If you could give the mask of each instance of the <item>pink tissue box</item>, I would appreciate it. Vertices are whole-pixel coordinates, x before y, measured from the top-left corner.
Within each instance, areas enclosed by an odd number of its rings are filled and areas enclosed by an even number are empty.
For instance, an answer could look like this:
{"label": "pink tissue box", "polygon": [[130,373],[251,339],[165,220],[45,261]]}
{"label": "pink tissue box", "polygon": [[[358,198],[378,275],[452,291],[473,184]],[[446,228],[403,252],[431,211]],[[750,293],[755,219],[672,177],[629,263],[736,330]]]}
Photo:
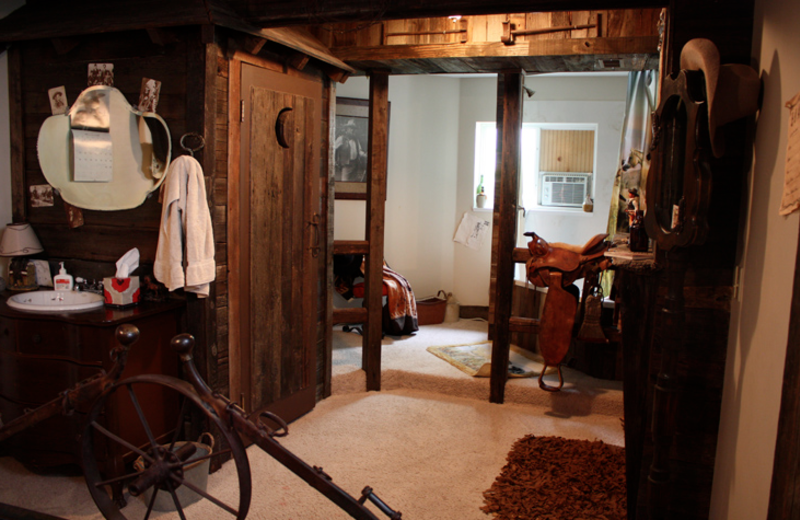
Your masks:
{"label": "pink tissue box", "polygon": [[140,289],[139,276],[123,278],[109,277],[103,279],[105,305],[115,307],[125,307],[138,304],[140,297]]}

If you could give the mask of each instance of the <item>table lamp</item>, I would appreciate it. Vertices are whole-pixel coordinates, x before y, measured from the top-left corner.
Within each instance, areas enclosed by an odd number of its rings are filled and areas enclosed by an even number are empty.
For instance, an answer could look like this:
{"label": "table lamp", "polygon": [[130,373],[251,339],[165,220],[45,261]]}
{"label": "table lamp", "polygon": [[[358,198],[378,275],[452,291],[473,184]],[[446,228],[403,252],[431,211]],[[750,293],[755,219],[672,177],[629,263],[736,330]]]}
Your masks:
{"label": "table lamp", "polygon": [[9,278],[8,289],[20,291],[36,290],[38,286],[36,280],[36,265],[27,257],[43,251],[42,246],[29,223],[15,223],[7,225],[0,242],[0,256],[12,257],[9,267]]}

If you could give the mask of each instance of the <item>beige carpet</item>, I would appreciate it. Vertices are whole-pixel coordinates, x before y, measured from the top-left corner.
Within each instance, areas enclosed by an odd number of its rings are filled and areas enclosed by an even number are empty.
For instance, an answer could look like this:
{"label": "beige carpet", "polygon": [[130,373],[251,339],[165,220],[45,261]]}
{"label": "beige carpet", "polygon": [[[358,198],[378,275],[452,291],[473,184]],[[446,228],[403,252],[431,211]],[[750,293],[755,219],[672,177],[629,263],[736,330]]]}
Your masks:
{"label": "beige carpet", "polygon": [[[386,336],[382,343],[382,389],[386,390],[406,388],[447,395],[456,395],[488,402],[490,392],[490,378],[475,378],[431,354],[426,349],[431,346],[466,345],[488,341],[488,326],[485,320],[459,320],[458,322],[421,326],[419,332],[412,336],[396,337]],[[621,417],[623,413],[622,382],[601,380],[564,367],[564,387],[559,393],[548,393],[538,388],[538,378],[513,378],[506,383],[505,402],[542,406],[552,414],[565,417],[601,414]],[[365,373],[361,368],[361,336],[352,332],[344,333],[338,326],[333,335],[333,394],[363,392],[366,387]],[[558,385],[557,374],[549,374],[543,379],[552,385]]]}
{"label": "beige carpet", "polygon": [[[547,394],[530,386],[516,386],[525,379],[510,380],[508,396],[517,396],[502,405],[488,403],[488,399],[474,397],[485,390],[466,383],[489,380],[473,378],[426,352],[423,338],[428,328],[441,326],[427,326],[416,336],[407,340],[387,338],[384,353],[384,389],[380,392],[367,392],[353,388],[358,378],[345,362],[356,355],[340,343],[361,338],[355,334],[337,333],[336,367],[334,373],[334,395],[323,401],[310,413],[290,425],[289,435],[280,442],[309,464],[323,467],[339,486],[355,497],[368,484],[392,507],[402,512],[406,520],[474,520],[490,518],[478,509],[483,505],[482,493],[488,489],[505,464],[505,458],[514,442],[526,435],[557,436],[574,439],[597,440],[622,446],[621,408],[611,396],[619,392],[612,383],[589,390],[591,380],[574,377],[567,392],[537,399],[545,404],[512,403],[526,393]],[[253,475],[253,500],[248,518],[260,520],[329,520],[350,517],[257,447],[247,449]],[[0,458],[0,501],[70,519],[101,520],[81,477],[34,475],[10,457]],[[209,477],[208,490],[223,498],[238,490],[230,462]],[[460,322],[451,330],[449,344],[465,342],[464,337],[485,334],[486,322]],[[190,519],[227,519],[204,500],[186,508]],[[143,518],[143,505],[133,500],[122,512],[130,518]],[[159,513],[152,518],[172,520],[177,513]],[[391,362],[407,357],[409,365],[394,367]],[[435,390],[408,388],[409,384],[418,384]],[[419,356],[399,351],[420,349]],[[435,375],[441,370],[448,374],[447,378]],[[428,338],[440,336],[436,330]]]}

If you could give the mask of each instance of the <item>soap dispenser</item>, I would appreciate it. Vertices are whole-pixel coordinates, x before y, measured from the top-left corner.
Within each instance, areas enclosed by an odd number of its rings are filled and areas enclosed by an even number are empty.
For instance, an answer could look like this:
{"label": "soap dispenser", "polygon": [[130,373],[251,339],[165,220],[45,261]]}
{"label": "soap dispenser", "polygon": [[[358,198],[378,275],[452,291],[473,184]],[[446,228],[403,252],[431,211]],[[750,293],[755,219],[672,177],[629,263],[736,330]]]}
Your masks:
{"label": "soap dispenser", "polygon": [[54,285],[54,289],[58,291],[69,291],[73,289],[74,282],[73,277],[66,272],[63,262],[60,262],[60,268],[59,272],[53,279]]}

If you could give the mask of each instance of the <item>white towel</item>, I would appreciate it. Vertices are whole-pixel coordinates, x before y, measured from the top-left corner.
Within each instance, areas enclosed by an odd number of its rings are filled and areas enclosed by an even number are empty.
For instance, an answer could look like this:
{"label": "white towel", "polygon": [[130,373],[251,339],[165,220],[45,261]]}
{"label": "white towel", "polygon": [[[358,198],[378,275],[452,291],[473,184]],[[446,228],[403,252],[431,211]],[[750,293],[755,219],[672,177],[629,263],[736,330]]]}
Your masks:
{"label": "white towel", "polygon": [[180,288],[196,293],[200,297],[208,297],[210,282],[215,279],[215,271],[213,227],[206,197],[205,183],[201,165],[192,157],[184,155],[172,161],[166,178],[161,188],[162,206],[162,214],[153,275],[171,291]]}

